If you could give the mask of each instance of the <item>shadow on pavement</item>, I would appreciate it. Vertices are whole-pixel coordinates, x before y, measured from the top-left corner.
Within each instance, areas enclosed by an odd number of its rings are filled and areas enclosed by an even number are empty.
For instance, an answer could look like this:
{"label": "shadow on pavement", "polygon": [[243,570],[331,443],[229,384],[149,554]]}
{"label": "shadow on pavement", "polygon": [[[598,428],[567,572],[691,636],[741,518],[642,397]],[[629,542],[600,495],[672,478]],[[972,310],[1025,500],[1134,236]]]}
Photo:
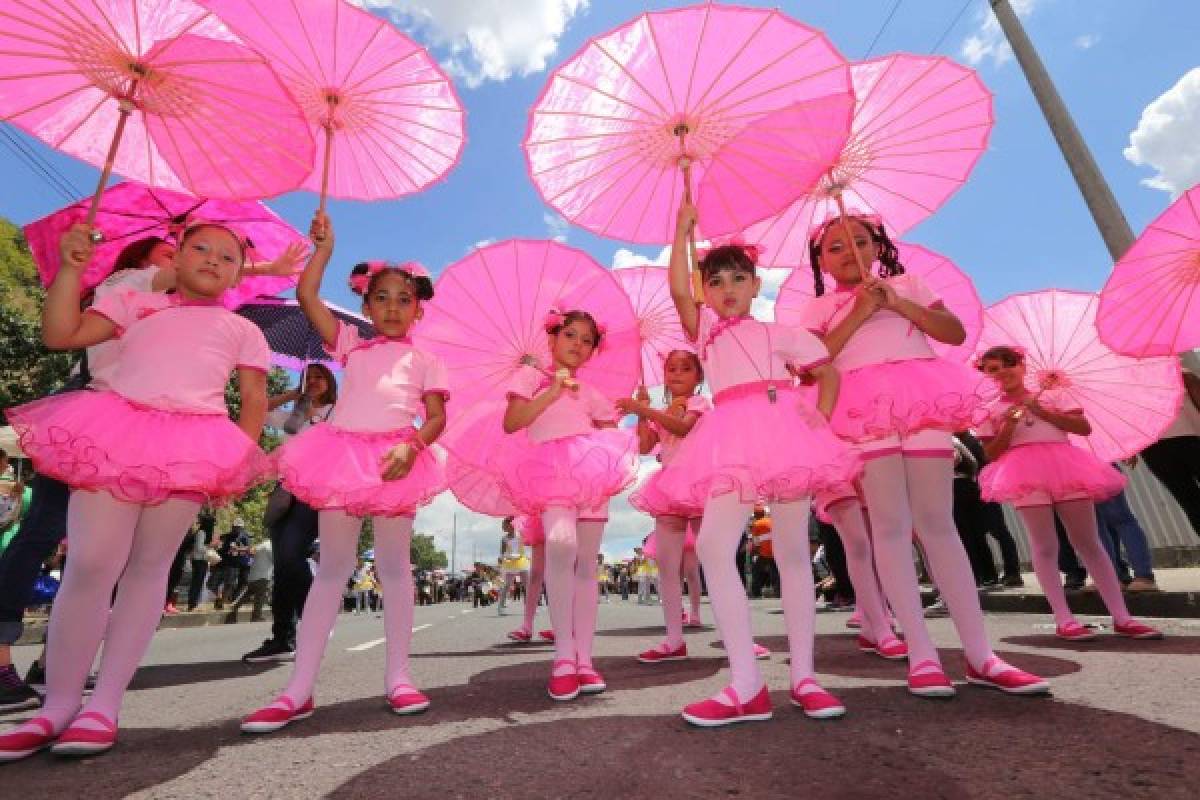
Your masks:
{"label": "shadow on pavement", "polygon": [[1088,642],[1071,642],[1060,639],[1051,634],[1045,634],[1005,637],[1000,641],[1009,644],[1039,648],[1064,650],[1075,652],[1095,652],[1163,655],[1200,655],[1200,636],[1169,636],[1160,640],[1136,640],[1111,634],[1107,632],[1099,632],[1098,639]]}

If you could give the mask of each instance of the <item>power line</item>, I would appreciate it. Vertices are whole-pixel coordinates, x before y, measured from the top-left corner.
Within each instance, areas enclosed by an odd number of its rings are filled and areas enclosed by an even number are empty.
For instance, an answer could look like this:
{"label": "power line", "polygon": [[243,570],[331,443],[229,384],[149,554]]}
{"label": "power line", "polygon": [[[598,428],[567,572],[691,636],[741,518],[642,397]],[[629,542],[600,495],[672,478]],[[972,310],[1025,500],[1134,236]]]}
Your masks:
{"label": "power line", "polygon": [[903,0],[896,0],[891,9],[873,38],[862,60],[870,58],[875,46],[902,4]]}
{"label": "power line", "polygon": [[69,201],[72,202],[78,198],[78,194],[72,192],[72,188],[61,176],[57,175],[43,163],[24,149],[21,142],[5,126],[0,126],[0,132],[4,137],[0,142],[30,168],[35,174],[39,176],[53,189]]}
{"label": "power line", "polygon": [[958,23],[961,18],[973,1],[974,0],[966,0],[963,4],[935,43],[930,49],[930,53],[936,53],[939,48]]}

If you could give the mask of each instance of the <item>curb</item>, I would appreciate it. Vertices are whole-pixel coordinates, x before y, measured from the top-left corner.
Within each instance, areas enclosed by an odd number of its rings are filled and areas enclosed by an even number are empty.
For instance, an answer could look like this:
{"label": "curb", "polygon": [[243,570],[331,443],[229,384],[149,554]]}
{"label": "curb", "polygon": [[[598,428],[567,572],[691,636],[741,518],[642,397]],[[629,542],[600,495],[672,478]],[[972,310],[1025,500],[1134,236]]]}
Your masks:
{"label": "curb", "polygon": [[[1200,592],[1164,592],[1124,594],[1125,600],[1131,614],[1138,617],[1168,618],[1200,618]],[[980,593],[980,602],[984,611],[1041,614],[1051,613],[1049,604],[1044,595],[1038,592],[1024,591],[997,591]],[[1079,614],[1107,616],[1107,611],[1098,593],[1090,592],[1068,591],[1065,596],[1072,611]],[[922,596],[926,606],[934,598],[930,590],[922,590]]]}

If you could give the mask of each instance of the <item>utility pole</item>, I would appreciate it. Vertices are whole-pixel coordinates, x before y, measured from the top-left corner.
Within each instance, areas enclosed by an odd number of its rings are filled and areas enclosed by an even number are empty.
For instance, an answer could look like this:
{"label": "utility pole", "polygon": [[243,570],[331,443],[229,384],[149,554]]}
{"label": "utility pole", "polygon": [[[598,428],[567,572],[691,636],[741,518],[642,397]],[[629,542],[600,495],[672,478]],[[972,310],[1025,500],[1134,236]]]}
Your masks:
{"label": "utility pole", "polygon": [[455,575],[456,571],[457,541],[457,516],[455,512],[452,517],[452,541],[451,564],[451,575]]}

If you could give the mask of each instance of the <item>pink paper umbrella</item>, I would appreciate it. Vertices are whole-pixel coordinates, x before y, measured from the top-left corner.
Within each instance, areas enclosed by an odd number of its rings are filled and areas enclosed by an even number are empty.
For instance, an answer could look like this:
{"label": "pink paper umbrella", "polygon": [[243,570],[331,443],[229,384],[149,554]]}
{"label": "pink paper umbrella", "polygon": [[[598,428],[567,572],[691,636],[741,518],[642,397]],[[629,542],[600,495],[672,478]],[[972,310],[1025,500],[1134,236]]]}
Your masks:
{"label": "pink paper umbrella", "polygon": [[642,385],[657,386],[663,383],[664,358],[673,350],[695,351],[684,335],[677,311],[671,298],[667,270],[661,267],[648,266],[613,270],[613,274],[627,293],[638,321],[638,330],[641,343],[640,360]]}
{"label": "pink paper umbrella", "polygon": [[320,193],[322,209],[327,195],[344,199],[372,200],[393,199],[417,192],[445,176],[459,160],[465,140],[464,113],[452,83],[428,52],[385,20],[341,0],[199,0],[215,12],[248,43],[266,55],[302,107],[313,136],[323,138],[323,157],[304,182],[305,189]]}
{"label": "pink paper umbrella", "polygon": [[484,399],[503,400],[508,383],[523,364],[531,362],[544,370],[552,367],[544,321],[549,310],[585,309],[607,328],[600,348],[579,371],[578,377],[612,399],[629,395],[637,384],[639,351],[638,322],[626,293],[611,272],[604,269],[583,251],[549,240],[508,240],[481,248],[446,268],[437,281],[435,298],[424,305],[424,318],[414,327],[413,338],[418,344],[440,355],[450,369],[451,395],[456,406],[462,408]]}
{"label": "pink paper umbrella", "polygon": [[531,112],[525,146],[531,175],[543,198],[569,220],[600,235],[638,243],[665,244],[673,239],[676,209],[692,180],[701,181],[713,155],[753,121],[804,101],[846,92],[850,87],[847,63],[823,34],[775,10],[709,3],[686,8],[647,13],[608,33],[592,39],[553,74]]}
{"label": "pink paper umbrella", "polygon": [[438,442],[447,450],[446,470],[448,486],[458,501],[472,511],[495,517],[513,516],[519,513],[502,490],[500,480],[495,473],[464,458],[462,454],[488,452],[487,448],[475,449],[478,442],[493,442],[498,445],[501,437],[506,436],[501,429],[505,406],[502,402],[484,401],[455,411],[449,416],[448,426]]}
{"label": "pink paper umbrella", "polygon": [[[960,319],[966,331],[966,338],[961,345],[953,346],[931,340],[933,348],[940,356],[964,362],[974,354],[983,324],[983,305],[972,280],[948,258],[919,245],[896,242],[899,258],[906,272],[920,278],[951,312]],[[796,326],[803,323],[804,306],[814,298],[812,273],[807,271],[792,271],[781,286],[775,306],[775,320],[783,324]],[[831,276],[825,275],[824,282],[828,292],[837,283]],[[853,302],[853,294],[846,294],[846,302]]]}
{"label": "pink paper umbrella", "polygon": [[[203,199],[168,190],[151,188],[135,182],[125,182],[110,187],[102,193],[95,223],[104,236],[82,278],[82,289],[87,290],[97,285],[111,273],[115,260],[124,247],[142,238],[153,236],[169,240],[174,238],[190,218],[234,226],[251,243],[251,256],[254,261],[270,261],[280,256],[290,244],[306,244],[306,238],[265,205],[255,201],[234,201]],[[63,233],[72,225],[86,218],[94,201],[88,199],[68,206],[27,225],[23,228],[43,285],[49,286],[60,267],[58,244]],[[232,308],[253,297],[276,294],[295,285],[296,277],[257,275],[245,277],[222,297],[225,305]]]}
{"label": "pink paper umbrella", "polygon": [[1070,436],[1076,444],[1088,448],[1099,458],[1110,463],[1136,454],[1159,438],[1176,416],[1184,391],[1177,360],[1173,356],[1138,359],[1116,353],[1100,340],[1096,327],[1098,299],[1095,294],[1054,290],[1014,295],[988,308],[977,348],[979,354],[998,344],[1024,348],[1030,391],[1056,391],[1068,406],[1082,408],[1094,430],[1088,437]]}
{"label": "pink paper umbrella", "polygon": [[818,225],[839,213],[839,202],[850,212],[880,216],[890,232],[898,236],[932,214],[964,182],[986,147],[993,122],[992,97],[975,72],[945,58],[899,54],[855,64],[850,68],[857,100],[851,136],[829,174],[780,214],[748,228],[746,239],[764,246],[764,266],[792,267],[808,264],[808,237]]}
{"label": "pink paper umbrella", "polygon": [[1200,346],[1200,189],[1199,185],[1188,191],[1152,222],[1118,262],[1101,293],[1097,323],[1102,340],[1118,352],[1137,357],[1180,353]]}
{"label": "pink paper umbrella", "polygon": [[211,12],[189,0],[92,0],[84,4],[54,0],[13,0],[0,10],[0,116],[55,148],[102,168],[96,201],[112,171],[150,185],[186,191],[200,196],[233,199],[257,199],[296,189],[310,170],[316,148],[296,102],[261,56],[240,44]]}

